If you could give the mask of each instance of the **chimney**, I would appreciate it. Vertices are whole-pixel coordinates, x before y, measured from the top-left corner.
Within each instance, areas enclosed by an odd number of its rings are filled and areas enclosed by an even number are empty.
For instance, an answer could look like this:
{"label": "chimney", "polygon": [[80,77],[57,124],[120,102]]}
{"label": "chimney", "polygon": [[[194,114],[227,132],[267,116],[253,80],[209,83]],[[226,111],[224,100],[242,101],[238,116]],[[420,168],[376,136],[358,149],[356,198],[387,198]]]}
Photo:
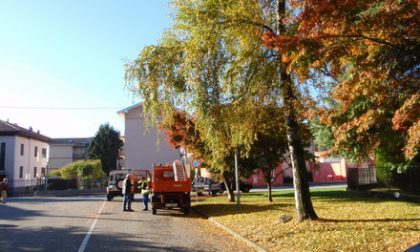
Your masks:
{"label": "chimney", "polygon": [[33,129],[30,125],[29,130],[31,133],[33,130]]}

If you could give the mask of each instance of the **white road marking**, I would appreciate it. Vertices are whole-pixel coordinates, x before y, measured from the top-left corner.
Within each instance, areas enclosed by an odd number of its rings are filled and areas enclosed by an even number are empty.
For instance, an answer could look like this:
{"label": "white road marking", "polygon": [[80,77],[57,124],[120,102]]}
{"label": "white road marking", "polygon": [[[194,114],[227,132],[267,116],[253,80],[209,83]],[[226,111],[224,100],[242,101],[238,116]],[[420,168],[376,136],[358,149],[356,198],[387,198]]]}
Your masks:
{"label": "white road marking", "polygon": [[106,201],[104,200],[102,205],[99,211],[96,216],[94,221],[91,226],[82,243],[79,248],[78,252],[84,252],[84,251],[86,247],[93,230],[94,230],[95,227],[99,217],[105,205]]}

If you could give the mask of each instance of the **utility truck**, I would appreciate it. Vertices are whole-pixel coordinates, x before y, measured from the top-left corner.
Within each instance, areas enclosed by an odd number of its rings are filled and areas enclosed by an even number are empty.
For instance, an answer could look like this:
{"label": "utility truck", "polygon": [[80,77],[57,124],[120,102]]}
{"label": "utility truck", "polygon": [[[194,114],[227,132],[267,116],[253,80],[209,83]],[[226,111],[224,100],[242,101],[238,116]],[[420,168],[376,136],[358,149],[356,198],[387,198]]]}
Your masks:
{"label": "utility truck", "polygon": [[157,209],[180,209],[184,214],[188,214],[191,204],[190,198],[191,186],[191,181],[190,174],[182,163],[183,162],[176,160],[171,167],[170,165],[154,164],[152,172],[152,181],[151,185],[152,195],[151,200],[152,212],[153,216],[157,213]]}

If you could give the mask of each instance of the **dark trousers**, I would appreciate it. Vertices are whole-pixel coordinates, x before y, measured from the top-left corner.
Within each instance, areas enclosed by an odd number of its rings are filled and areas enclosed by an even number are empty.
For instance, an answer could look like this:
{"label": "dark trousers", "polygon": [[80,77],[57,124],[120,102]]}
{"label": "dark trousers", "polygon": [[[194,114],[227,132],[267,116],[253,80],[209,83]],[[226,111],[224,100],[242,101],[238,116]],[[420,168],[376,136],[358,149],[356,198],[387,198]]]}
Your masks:
{"label": "dark trousers", "polygon": [[125,196],[124,197],[123,210],[131,209],[131,205],[132,199],[133,197],[131,193],[127,193],[123,195]]}
{"label": "dark trousers", "polygon": [[144,208],[145,209],[147,210],[148,208],[149,194],[143,194],[143,198]]}

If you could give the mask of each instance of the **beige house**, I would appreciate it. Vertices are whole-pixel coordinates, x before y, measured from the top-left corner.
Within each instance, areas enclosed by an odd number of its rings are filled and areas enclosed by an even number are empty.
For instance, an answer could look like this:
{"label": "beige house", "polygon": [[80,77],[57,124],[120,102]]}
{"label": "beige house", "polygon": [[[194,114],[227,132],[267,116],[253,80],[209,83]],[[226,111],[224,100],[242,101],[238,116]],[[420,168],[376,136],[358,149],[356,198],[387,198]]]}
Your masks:
{"label": "beige house", "polygon": [[146,124],[141,104],[136,104],[117,112],[124,122],[125,126],[124,139],[125,137],[124,150],[124,154],[125,158],[124,163],[125,168],[132,169],[148,169],[150,170],[155,163],[167,163],[172,164],[172,162],[180,157],[179,150],[174,149],[168,145],[163,132],[157,130],[153,126],[146,130]]}
{"label": "beige house", "polygon": [[89,157],[88,152],[89,146],[93,138],[54,138],[56,139],[51,139],[50,143],[50,151],[48,167],[49,171],[56,169],[60,169],[68,164],[78,160],[87,160]]}

